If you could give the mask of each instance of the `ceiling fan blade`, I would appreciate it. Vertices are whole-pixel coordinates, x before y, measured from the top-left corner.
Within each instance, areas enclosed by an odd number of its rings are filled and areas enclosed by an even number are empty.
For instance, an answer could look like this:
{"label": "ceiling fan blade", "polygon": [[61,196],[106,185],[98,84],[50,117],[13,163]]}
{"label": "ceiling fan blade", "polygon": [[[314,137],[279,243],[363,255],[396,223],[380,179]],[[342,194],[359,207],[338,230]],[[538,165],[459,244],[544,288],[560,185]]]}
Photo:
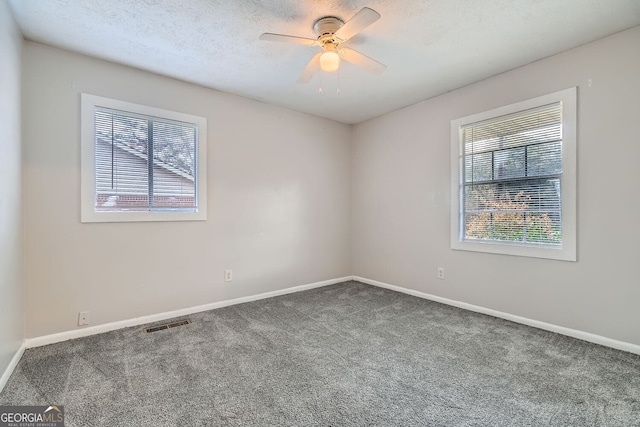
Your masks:
{"label": "ceiling fan blade", "polygon": [[348,40],[379,19],[382,16],[374,10],[367,7],[364,7],[338,30],[335,32],[335,36],[343,41]]}
{"label": "ceiling fan blade", "polygon": [[386,65],[383,64],[359,52],[349,48],[341,48],[340,55],[344,60],[362,68],[371,73],[376,74],[380,74],[386,69]]}
{"label": "ceiling fan blade", "polygon": [[322,53],[320,52],[315,55],[310,61],[307,65],[298,79],[296,83],[302,83],[300,84],[308,83],[316,72],[320,69],[320,61],[319,59]]}
{"label": "ceiling fan blade", "polygon": [[290,43],[306,45],[312,46],[317,44],[317,40],[308,38],[293,36],[271,33],[262,33],[259,38],[261,40],[269,41]]}

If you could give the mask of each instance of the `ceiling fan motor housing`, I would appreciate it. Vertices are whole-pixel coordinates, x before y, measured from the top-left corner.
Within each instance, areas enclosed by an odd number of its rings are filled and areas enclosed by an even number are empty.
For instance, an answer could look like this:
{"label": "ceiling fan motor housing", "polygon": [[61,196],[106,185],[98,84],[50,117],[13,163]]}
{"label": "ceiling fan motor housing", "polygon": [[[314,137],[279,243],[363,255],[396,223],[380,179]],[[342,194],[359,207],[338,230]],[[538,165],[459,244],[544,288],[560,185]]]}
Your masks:
{"label": "ceiling fan motor housing", "polygon": [[318,19],[314,22],[313,29],[316,34],[319,41],[323,44],[329,42],[335,43],[340,41],[334,39],[334,33],[338,30],[344,25],[344,21],[339,18],[333,16],[329,16]]}

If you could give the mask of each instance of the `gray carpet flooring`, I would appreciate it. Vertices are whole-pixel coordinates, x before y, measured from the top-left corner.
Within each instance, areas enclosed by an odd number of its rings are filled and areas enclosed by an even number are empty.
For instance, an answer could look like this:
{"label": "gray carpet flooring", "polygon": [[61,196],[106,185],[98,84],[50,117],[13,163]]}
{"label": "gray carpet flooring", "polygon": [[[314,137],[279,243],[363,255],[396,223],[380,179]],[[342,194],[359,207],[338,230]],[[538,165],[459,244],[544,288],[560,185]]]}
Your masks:
{"label": "gray carpet flooring", "polygon": [[0,404],[65,405],[66,426],[626,426],[640,426],[640,357],[533,328],[355,282],[345,283],[195,314],[191,324],[147,334],[139,326],[27,350],[0,396]]}

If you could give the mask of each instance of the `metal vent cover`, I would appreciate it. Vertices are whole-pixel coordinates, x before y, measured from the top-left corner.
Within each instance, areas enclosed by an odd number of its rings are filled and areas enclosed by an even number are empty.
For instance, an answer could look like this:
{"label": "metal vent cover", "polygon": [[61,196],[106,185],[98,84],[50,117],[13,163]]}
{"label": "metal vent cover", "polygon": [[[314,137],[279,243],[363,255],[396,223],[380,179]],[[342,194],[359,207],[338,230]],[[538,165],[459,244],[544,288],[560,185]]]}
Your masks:
{"label": "metal vent cover", "polygon": [[162,330],[164,330],[193,323],[190,318],[185,318],[187,319],[183,319],[162,324],[151,326],[143,329],[146,333],[150,333]]}

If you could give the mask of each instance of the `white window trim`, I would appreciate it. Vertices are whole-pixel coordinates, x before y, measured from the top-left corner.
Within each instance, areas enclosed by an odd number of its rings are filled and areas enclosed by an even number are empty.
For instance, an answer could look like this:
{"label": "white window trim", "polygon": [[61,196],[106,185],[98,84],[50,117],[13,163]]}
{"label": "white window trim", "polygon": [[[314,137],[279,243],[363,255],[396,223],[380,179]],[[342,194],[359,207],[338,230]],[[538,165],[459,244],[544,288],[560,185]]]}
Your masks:
{"label": "white window trim", "polygon": [[[576,193],[577,171],[576,162],[577,140],[577,89],[573,87],[568,89],[472,115],[451,121],[451,249],[461,250],[570,261],[576,261]],[[561,176],[562,226],[562,241],[560,246],[541,245],[463,240],[462,219],[462,209],[463,204],[461,188],[463,168],[461,155],[462,151],[461,127],[468,124],[541,106],[561,101],[563,110],[563,135],[562,158],[563,171]]]}
{"label": "white window trim", "polygon": [[[203,117],[161,109],[103,97],[82,93],[81,98],[81,222],[85,223],[96,222],[126,222],[149,221],[182,221],[207,220],[207,172],[206,168],[207,154],[207,120]],[[196,187],[198,202],[198,209],[194,212],[168,212],[164,211],[142,212],[137,211],[123,212],[96,212],[94,208],[95,198],[95,143],[94,139],[95,119],[95,106],[103,107],[196,124],[198,129],[197,168]]]}

